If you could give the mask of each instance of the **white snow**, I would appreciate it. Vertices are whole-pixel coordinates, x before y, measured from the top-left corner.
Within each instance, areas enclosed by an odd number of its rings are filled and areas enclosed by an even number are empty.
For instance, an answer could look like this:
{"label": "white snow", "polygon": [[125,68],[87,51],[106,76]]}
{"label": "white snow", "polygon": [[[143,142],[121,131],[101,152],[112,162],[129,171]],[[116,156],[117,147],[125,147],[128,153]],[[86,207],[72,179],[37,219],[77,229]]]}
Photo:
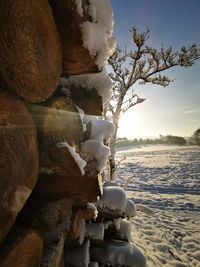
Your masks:
{"label": "white snow", "polygon": [[94,216],[95,214],[94,219],[96,219],[98,215],[98,211],[96,207],[93,203],[87,203],[87,210],[90,210],[94,211]]}
{"label": "white snow", "polygon": [[113,241],[107,242],[102,246],[100,247],[91,248],[90,252],[91,254],[91,259],[92,261],[96,261],[103,265],[107,265],[116,266],[139,267],[146,267],[146,260],[145,258],[140,251],[135,247],[126,242],[118,241]]}
{"label": "white snow", "polygon": [[92,140],[96,140],[101,142],[102,144],[104,139],[107,139],[111,137],[114,131],[114,127],[113,123],[112,123],[108,121],[95,118],[94,117],[91,121],[91,134],[90,139]]}
{"label": "white snow", "polygon": [[154,211],[152,209],[145,205],[140,204],[136,204],[136,206],[135,204],[136,210],[141,211],[147,214],[148,215],[153,216],[154,215]]}
{"label": "white snow", "polygon": [[82,175],[86,174],[85,173],[84,168],[87,164],[87,162],[83,159],[80,157],[79,153],[76,152],[75,148],[71,146],[66,142],[61,142],[57,144],[58,149],[60,147],[64,147],[68,148],[68,149],[76,163],[77,163],[77,165],[81,171]]}
{"label": "white snow", "polygon": [[126,200],[126,195],[125,191],[121,188],[116,186],[112,186],[108,187],[104,187],[103,189],[103,193],[102,197],[98,203],[98,207],[103,208],[107,208],[111,210],[115,211],[115,210],[121,213],[123,213],[122,212],[126,206],[127,198]]}
{"label": "white snow", "polygon": [[114,37],[112,35],[108,34],[106,28],[102,27],[102,24],[98,23],[96,23],[85,21],[87,22],[83,22],[82,26],[83,42],[84,46],[89,50],[91,55],[94,57],[96,56],[96,61],[97,65],[101,68],[106,65],[110,55],[112,55],[114,52],[116,45]]}
{"label": "white snow", "polygon": [[125,240],[130,241],[131,239],[131,227],[132,227],[131,223],[128,222],[124,220],[121,220],[119,229],[117,233],[117,237],[118,237]]}
{"label": "white snow", "polygon": [[75,0],[77,6],[77,10],[80,16],[82,17],[83,15],[82,2],[82,0]]}
{"label": "white snow", "polygon": [[112,82],[106,71],[104,67],[103,70],[99,73],[93,74],[89,74],[77,75],[71,76],[69,80],[71,84],[73,84],[76,86],[81,86],[87,89],[88,90],[94,89],[94,87],[97,91],[98,95],[102,97],[103,105],[103,107],[107,106],[110,100],[111,94]]}
{"label": "white snow", "polygon": [[137,216],[129,220],[132,222],[132,238],[135,245],[140,248],[147,258],[148,267],[158,267],[162,266],[169,267],[195,267],[199,266],[199,261],[198,254],[200,250],[200,200],[199,195],[200,189],[199,184],[200,170],[199,166],[200,158],[200,147],[188,146],[145,145],[132,147],[126,151],[121,151],[117,153],[117,157],[122,157],[126,156],[126,160],[122,161],[117,170],[117,182],[127,189],[127,197],[133,199],[135,204],[145,205],[154,211],[154,215],[150,216],[143,212],[137,212]]}
{"label": "white snow", "polygon": [[136,208],[136,207],[133,201],[129,199],[127,199],[127,203],[125,209],[124,208],[123,213],[126,217],[130,218],[133,217],[137,215]]}
{"label": "white snow", "polygon": [[106,146],[101,143],[101,142],[93,140],[88,140],[84,142],[83,142],[81,146],[81,154],[83,158],[87,161],[95,159],[97,161],[98,165],[98,171],[101,172],[102,172],[105,166],[106,162],[107,159],[110,154],[110,149]]}
{"label": "white snow", "polygon": [[91,239],[94,240],[103,240],[104,236],[104,224],[102,223],[86,223],[86,236]]}
{"label": "white snow", "polygon": [[114,186],[118,186],[120,185],[116,182],[112,181],[105,181],[103,185],[105,187]]}
{"label": "white snow", "polygon": [[87,21],[83,22],[82,27],[83,41],[84,45],[90,52],[92,56],[96,56],[96,63],[100,68],[106,65],[108,59],[113,53],[115,49],[116,45],[115,39],[112,35],[113,29],[113,15],[111,6],[109,0],[100,0],[102,1],[94,0],[89,0],[90,3],[88,11],[92,19],[92,22]]}
{"label": "white snow", "polygon": [[113,219],[113,223],[117,231],[118,230],[120,229],[121,222],[121,218],[116,218],[118,219]]}

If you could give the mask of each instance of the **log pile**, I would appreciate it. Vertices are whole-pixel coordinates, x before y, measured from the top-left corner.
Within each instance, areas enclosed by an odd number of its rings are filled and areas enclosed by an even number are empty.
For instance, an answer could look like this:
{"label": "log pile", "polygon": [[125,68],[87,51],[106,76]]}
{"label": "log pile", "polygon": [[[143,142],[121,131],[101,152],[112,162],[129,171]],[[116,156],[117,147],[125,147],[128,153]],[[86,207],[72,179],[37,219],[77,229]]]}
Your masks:
{"label": "log pile", "polygon": [[[99,266],[97,262],[96,251],[105,245],[111,247],[114,243],[109,244],[106,237],[128,241],[128,234],[121,233],[120,229],[127,223],[118,223],[121,227],[115,228],[120,217],[127,217],[126,206],[116,211],[104,204],[109,189],[103,188],[102,177],[103,170],[109,154],[109,148],[103,144],[111,135],[114,129],[112,124],[96,117],[102,115],[103,109],[109,101],[111,82],[104,68],[108,58],[113,53],[114,43],[112,35],[112,11],[108,0],[99,1],[77,0],[40,0],[36,1],[24,0],[0,0],[0,158],[0,267],[40,267],[93,266]],[[119,198],[128,203],[123,191],[119,191]],[[106,16],[102,15],[102,10],[106,11]],[[103,192],[105,196],[101,199]]]}

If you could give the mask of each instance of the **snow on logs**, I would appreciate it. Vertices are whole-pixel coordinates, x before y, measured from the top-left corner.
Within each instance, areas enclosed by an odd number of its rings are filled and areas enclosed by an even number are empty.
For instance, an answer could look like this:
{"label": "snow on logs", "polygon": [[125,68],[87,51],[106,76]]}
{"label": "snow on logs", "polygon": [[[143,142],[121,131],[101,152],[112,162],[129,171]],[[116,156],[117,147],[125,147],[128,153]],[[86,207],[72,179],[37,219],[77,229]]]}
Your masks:
{"label": "snow on logs", "polygon": [[90,1],[56,0],[49,0],[53,13],[62,44],[63,72],[68,75],[74,75],[88,73],[95,73],[101,70],[101,68],[105,65],[107,60],[114,50],[115,42],[112,33],[113,24],[112,13],[112,9],[108,0],[100,1]]}
{"label": "snow on logs", "polygon": [[3,89],[7,89],[12,91],[27,101],[33,103],[46,101],[55,90],[61,74],[61,48],[60,41],[50,7],[47,0],[30,1],[22,0],[8,0],[6,1],[0,0],[0,57],[0,84]]}
{"label": "snow on logs", "polygon": [[57,27],[60,36],[62,48],[62,68],[63,72],[67,75],[71,75],[87,73],[94,73],[100,71],[96,63],[96,60],[94,56],[91,56],[89,50],[83,46],[83,40],[82,36],[81,23],[85,20],[91,19],[90,18],[86,11],[86,7],[84,5],[84,14],[83,18],[79,15],[77,8],[76,1],[72,0],[49,0]]}
{"label": "snow on logs", "polygon": [[95,247],[91,247],[90,252],[91,257],[91,261],[97,262],[101,265],[106,266],[117,266],[138,267],[146,267],[146,260],[142,253],[141,253],[139,249],[129,243],[123,241],[115,240],[108,240],[110,241],[105,241],[101,246]]}
{"label": "snow on logs", "polygon": [[19,211],[21,210],[35,185],[38,174],[38,153],[36,129],[33,121],[24,104],[24,103],[1,91],[0,92],[0,142],[1,146],[0,155],[0,193],[1,197],[0,202],[0,241],[3,239],[12,226]]}

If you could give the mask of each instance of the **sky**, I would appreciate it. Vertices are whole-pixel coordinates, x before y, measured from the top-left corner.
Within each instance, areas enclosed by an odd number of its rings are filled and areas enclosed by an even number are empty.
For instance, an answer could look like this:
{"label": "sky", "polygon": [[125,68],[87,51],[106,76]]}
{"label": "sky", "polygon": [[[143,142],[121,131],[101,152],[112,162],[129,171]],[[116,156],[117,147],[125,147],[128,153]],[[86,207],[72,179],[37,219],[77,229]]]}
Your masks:
{"label": "sky", "polygon": [[[134,107],[124,114],[120,120],[118,136],[131,138],[140,137],[157,137],[168,134],[189,137],[200,125],[200,60],[190,68],[173,68],[164,73],[171,79],[174,80],[168,87],[163,87],[156,85],[136,85],[135,92],[141,97],[146,99],[146,101]],[[163,44],[167,47],[171,45],[174,50],[179,50],[183,45],[187,46],[194,43],[200,44],[200,18],[199,14],[200,8],[200,0],[111,0],[114,17],[114,35],[121,48],[127,47],[129,49],[134,49],[130,36],[129,29],[133,26],[144,31],[148,25],[151,29],[151,36],[148,43],[156,48],[160,48]]]}

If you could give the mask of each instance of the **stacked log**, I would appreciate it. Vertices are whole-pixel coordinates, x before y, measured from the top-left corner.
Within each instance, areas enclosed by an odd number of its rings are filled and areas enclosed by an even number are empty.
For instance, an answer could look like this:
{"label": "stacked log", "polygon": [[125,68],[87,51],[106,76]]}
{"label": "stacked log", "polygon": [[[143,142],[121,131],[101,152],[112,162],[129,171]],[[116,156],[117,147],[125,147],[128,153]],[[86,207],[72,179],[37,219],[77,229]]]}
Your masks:
{"label": "stacked log", "polygon": [[[97,117],[102,115],[103,109],[109,101],[111,82],[104,68],[107,60],[113,51],[112,22],[112,12],[108,1],[68,0],[40,0],[36,1],[24,0],[0,0],[0,155],[0,267],[35,267],[96,266],[110,264],[119,266],[124,264],[120,261],[110,261],[110,252],[106,257],[98,257],[114,248],[114,254],[123,254],[130,259],[127,266],[145,266],[145,261],[137,249],[132,253],[129,245],[130,225],[120,219],[135,215],[134,203],[127,199],[124,191],[117,186],[112,196],[112,190],[102,183],[102,175],[110,150],[105,144],[114,132],[113,124]],[[101,16],[101,6],[106,12],[108,16]]]}
{"label": "stacked log", "polygon": [[[65,245],[87,244],[86,249],[90,241],[85,240],[85,234],[82,230],[85,221],[96,220],[96,208],[87,202],[96,202],[98,197],[102,196],[102,182],[101,173],[104,165],[99,166],[101,158],[90,155],[83,151],[82,143],[91,139],[89,115],[101,116],[104,106],[102,96],[94,87],[71,86],[65,90],[60,86],[62,79],[69,81],[72,75],[99,73],[105,65],[103,62],[109,57],[108,51],[101,56],[101,64],[99,58],[101,47],[94,51],[87,45],[86,34],[83,30],[85,23],[95,27],[99,22],[99,18],[95,18],[90,14],[93,7],[97,8],[96,4],[89,1],[62,0],[16,1],[10,0],[6,1],[0,0],[0,137],[0,192],[1,196],[0,205],[0,266],[6,267],[10,266],[23,267],[38,266],[65,267]],[[103,29],[105,36],[100,35],[106,40],[109,31]],[[102,139],[99,143],[99,149],[105,149]],[[105,154],[101,163],[105,161]],[[65,94],[69,88],[69,94]],[[105,1],[105,5],[110,5]]]}

